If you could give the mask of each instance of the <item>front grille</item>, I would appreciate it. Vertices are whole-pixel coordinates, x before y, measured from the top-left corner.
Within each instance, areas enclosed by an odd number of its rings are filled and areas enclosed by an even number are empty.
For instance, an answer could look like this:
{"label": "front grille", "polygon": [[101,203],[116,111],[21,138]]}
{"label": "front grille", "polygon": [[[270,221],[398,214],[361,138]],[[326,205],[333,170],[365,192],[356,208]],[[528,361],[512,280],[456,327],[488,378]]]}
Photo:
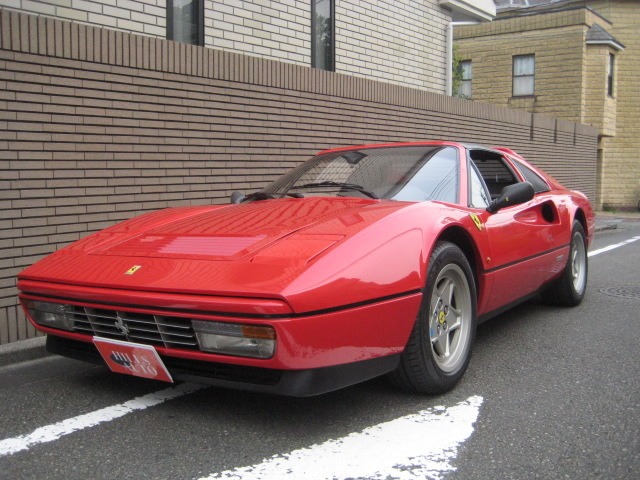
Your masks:
{"label": "front grille", "polygon": [[177,348],[198,350],[198,344],[190,319],[178,317],[129,312],[117,310],[91,308],[68,305],[68,312],[72,317],[74,324],[74,331],[78,333],[85,333],[102,337],[125,340],[144,344],[157,345],[169,348]]}

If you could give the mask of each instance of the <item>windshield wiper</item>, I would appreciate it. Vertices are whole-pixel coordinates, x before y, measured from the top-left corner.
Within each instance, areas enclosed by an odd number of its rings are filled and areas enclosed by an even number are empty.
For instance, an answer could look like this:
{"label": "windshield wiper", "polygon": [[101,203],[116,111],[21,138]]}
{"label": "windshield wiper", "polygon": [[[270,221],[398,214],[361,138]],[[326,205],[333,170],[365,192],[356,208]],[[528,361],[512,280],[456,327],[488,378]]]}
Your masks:
{"label": "windshield wiper", "polygon": [[[255,192],[247,195],[241,200],[242,202],[247,201],[253,201],[266,200],[278,198],[275,194],[268,193],[259,191],[260,192]],[[284,195],[296,198],[303,198],[304,196],[299,193],[288,193]]]}
{"label": "windshield wiper", "polygon": [[380,198],[374,193],[363,188],[365,187],[359,185],[348,183],[339,182],[331,181],[323,181],[321,182],[309,183],[301,185],[291,187],[290,190],[296,189],[300,189],[316,187],[336,187],[348,189],[357,191],[371,198],[376,199]]}
{"label": "windshield wiper", "polygon": [[270,194],[263,192],[255,192],[245,196],[242,200],[243,201],[261,200],[274,199],[275,197],[271,194]]}

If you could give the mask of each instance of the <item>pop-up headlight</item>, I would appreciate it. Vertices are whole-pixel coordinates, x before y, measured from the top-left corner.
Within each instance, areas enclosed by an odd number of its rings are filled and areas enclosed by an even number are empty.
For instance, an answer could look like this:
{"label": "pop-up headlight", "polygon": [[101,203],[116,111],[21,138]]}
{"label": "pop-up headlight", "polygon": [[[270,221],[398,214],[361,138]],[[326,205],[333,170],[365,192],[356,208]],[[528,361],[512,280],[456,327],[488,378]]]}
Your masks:
{"label": "pop-up headlight", "polygon": [[72,331],[74,323],[71,313],[68,309],[68,305],[54,303],[30,300],[24,300],[25,307],[33,321],[42,326]]}
{"label": "pop-up headlight", "polygon": [[201,351],[239,356],[259,358],[269,358],[273,356],[275,349],[275,330],[269,326],[258,326],[208,321],[192,320],[192,325],[197,337]]}

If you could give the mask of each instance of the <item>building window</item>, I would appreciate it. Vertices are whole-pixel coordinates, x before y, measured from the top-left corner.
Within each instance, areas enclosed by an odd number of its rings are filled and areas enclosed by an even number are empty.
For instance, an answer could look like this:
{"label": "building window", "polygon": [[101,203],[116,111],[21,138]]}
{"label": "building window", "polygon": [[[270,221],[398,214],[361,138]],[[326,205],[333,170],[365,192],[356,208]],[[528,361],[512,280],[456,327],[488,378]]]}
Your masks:
{"label": "building window", "polygon": [[167,0],[166,4],[167,12],[167,39],[183,43],[198,45],[204,45],[204,0]]}
{"label": "building window", "polygon": [[614,79],[615,57],[613,54],[609,54],[609,58],[607,76],[607,93],[609,97],[614,97]]}
{"label": "building window", "polygon": [[459,62],[460,76],[460,84],[458,94],[459,97],[466,98],[471,98],[472,94],[472,62],[469,60],[464,60]]}
{"label": "building window", "polygon": [[335,70],[335,0],[311,0],[312,12],[311,11],[312,19],[311,66],[315,68],[332,71]]}
{"label": "building window", "polygon": [[534,95],[535,59],[535,55],[521,55],[513,57],[513,96],[530,96]]}

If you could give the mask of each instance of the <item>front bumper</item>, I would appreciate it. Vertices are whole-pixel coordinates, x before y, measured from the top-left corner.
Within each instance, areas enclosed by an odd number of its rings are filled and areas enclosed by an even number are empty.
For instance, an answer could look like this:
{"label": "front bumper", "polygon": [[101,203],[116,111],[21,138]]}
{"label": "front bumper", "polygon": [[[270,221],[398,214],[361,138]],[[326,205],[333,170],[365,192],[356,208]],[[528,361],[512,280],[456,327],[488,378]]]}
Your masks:
{"label": "front bumper", "polygon": [[273,327],[276,337],[275,355],[267,359],[244,357],[202,352],[195,343],[190,349],[167,340],[164,331],[157,342],[127,338],[114,327],[105,333],[85,328],[68,331],[46,327],[29,318],[36,328],[45,333],[91,344],[93,335],[153,345],[160,355],[183,358],[188,360],[240,365],[280,370],[307,370],[363,361],[401,353],[405,347],[423,298],[419,291],[357,305],[303,314],[292,312],[284,301],[240,298],[219,298],[203,295],[197,297],[163,293],[90,288],[33,281],[19,281],[20,301],[30,300],[65,304],[100,311],[107,309],[112,312],[111,317],[116,318],[115,312],[121,312],[122,316],[159,316],[190,323],[191,319],[227,322]]}
{"label": "front bumper", "polygon": [[[299,397],[314,396],[349,386],[391,372],[398,366],[400,354],[396,354],[347,364],[304,370],[283,370],[192,360],[175,357],[159,355],[173,378],[182,381],[189,381],[234,389]],[[46,345],[48,352],[83,361],[103,365],[105,364],[94,344],[48,334]]]}
{"label": "front bumper", "polygon": [[[300,396],[319,394],[378,376],[394,369],[406,344],[420,306],[422,296],[420,292],[413,292],[356,305],[302,314],[292,312],[285,301],[276,299],[256,299],[185,295],[153,292],[116,290],[22,280],[19,284],[21,301],[29,300],[58,303],[92,311],[92,316],[106,312],[105,318],[112,318],[112,325],[104,331],[93,331],[85,325],[69,331],[39,325],[29,318],[37,329],[49,335],[49,349],[64,356],[103,363],[93,344],[93,335],[109,338],[152,345],[160,356],[174,378],[207,383],[228,387]],[[120,331],[116,324],[128,316],[138,318],[143,316],[168,318],[188,324],[193,320],[237,323],[271,327],[275,332],[276,346],[272,358],[253,358],[200,351],[195,339],[189,347],[175,342],[175,337],[167,338],[168,332],[163,331],[160,339],[145,341]]]}

